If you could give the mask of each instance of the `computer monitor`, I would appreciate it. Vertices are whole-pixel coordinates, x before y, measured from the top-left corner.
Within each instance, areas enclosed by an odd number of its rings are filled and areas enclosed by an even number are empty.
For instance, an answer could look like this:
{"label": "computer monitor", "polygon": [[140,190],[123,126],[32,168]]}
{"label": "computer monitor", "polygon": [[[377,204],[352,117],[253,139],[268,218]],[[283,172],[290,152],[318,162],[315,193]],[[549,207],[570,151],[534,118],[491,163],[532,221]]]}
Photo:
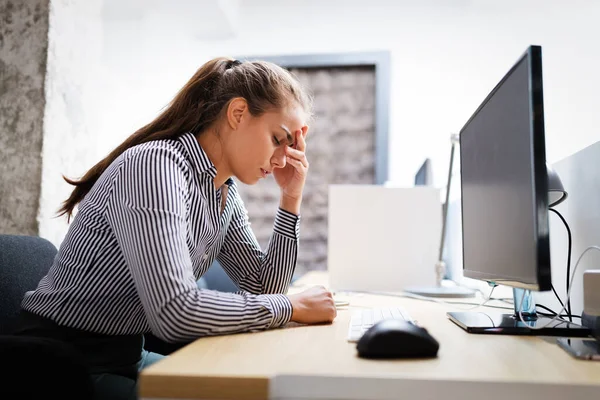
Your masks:
{"label": "computer monitor", "polygon": [[[460,131],[460,153],[463,254],[463,270],[466,277],[513,287],[515,311],[509,314],[477,312],[448,312],[449,319],[469,332],[478,333],[530,334],[569,336],[586,336],[590,333],[586,328],[559,320],[552,321],[537,315],[530,291],[546,291],[551,289],[551,275],[548,206],[548,181],[546,167],[541,46],[530,46],[486,98]],[[527,323],[523,323],[518,315],[523,303],[527,307],[520,311]],[[543,329],[530,329],[529,326],[547,327]]]}
{"label": "computer monitor", "polygon": [[416,174],[414,182],[415,186],[429,186],[433,185],[432,179],[431,160],[427,157]]}

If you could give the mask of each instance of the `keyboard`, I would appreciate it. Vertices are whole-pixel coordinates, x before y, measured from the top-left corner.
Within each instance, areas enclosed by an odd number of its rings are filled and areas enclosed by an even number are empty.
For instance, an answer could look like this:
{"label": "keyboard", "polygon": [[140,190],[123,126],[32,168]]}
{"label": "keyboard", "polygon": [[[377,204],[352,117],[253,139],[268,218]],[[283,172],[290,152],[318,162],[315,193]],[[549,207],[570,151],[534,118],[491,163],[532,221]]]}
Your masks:
{"label": "keyboard", "polygon": [[347,338],[348,342],[357,342],[368,329],[381,320],[386,319],[398,319],[413,323],[415,322],[408,313],[407,311],[399,307],[391,307],[387,308],[370,308],[357,311],[352,315],[348,330],[348,334]]}

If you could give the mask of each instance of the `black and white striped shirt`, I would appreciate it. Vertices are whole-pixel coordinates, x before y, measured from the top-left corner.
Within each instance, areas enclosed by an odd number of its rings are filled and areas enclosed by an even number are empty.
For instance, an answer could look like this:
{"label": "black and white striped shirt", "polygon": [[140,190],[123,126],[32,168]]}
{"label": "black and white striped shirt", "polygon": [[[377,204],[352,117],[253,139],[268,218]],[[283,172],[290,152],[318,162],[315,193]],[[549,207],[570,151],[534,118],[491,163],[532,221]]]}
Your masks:
{"label": "black and white striped shirt", "polygon": [[[282,209],[277,210],[273,233],[266,252],[262,251],[250,227],[245,208],[234,183],[230,178],[222,188],[216,189],[214,185],[216,169],[192,134],[187,133],[175,140],[152,141],[129,149],[116,159],[102,175],[82,202],[49,272],[41,281],[36,290],[26,294],[21,306],[26,310],[51,319],[61,325],[109,335],[125,335],[152,332],[158,337],[171,342],[191,340],[201,336],[260,330],[283,325],[291,319],[292,305],[284,294],[290,283],[297,259],[299,217]],[[208,270],[215,257],[241,289],[237,294],[198,289],[196,281]],[[224,189],[226,201],[223,209],[221,198]]]}

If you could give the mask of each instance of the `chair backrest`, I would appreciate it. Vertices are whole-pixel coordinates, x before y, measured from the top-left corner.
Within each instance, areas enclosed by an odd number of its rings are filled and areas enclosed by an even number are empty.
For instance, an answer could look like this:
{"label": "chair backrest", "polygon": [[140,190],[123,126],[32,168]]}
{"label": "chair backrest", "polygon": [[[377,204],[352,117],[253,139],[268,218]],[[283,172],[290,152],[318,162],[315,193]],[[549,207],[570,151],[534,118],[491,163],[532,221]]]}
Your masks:
{"label": "chair backrest", "polygon": [[223,292],[236,292],[240,290],[227,274],[219,262],[215,260],[207,272],[203,275],[201,279],[206,283],[206,288]]}
{"label": "chair backrest", "polygon": [[10,235],[0,234],[0,335],[9,333],[16,318],[20,311],[20,305],[24,295],[27,291],[35,289],[42,277],[46,275],[53,262],[57,252],[56,247],[49,241],[40,237],[34,236]]}

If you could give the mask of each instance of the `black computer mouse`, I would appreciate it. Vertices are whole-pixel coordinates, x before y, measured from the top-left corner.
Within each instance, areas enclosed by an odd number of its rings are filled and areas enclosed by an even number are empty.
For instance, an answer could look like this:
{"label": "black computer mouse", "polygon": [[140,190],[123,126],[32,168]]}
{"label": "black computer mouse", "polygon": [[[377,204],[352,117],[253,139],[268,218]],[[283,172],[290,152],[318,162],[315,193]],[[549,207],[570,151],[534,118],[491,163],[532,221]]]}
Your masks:
{"label": "black computer mouse", "polygon": [[381,359],[400,358],[417,358],[436,357],[439,348],[439,344],[436,339],[431,336],[426,329],[406,321],[394,319],[388,319],[379,321],[366,331],[357,343],[357,348],[359,357],[366,358]]}

